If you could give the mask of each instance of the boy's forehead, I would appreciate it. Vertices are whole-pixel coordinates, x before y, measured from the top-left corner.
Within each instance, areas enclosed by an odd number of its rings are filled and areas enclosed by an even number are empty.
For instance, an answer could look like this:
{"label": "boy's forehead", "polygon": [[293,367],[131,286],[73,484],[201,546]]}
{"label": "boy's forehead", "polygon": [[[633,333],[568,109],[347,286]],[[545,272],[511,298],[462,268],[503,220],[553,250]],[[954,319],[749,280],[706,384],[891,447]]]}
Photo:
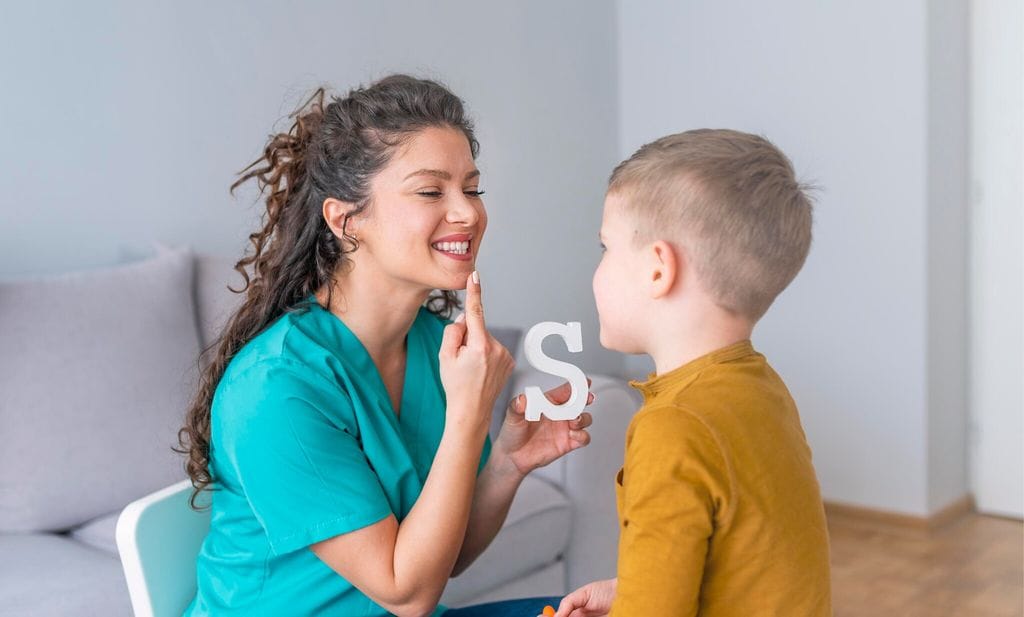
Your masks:
{"label": "boy's forehead", "polygon": [[611,226],[618,227],[622,226],[625,222],[626,211],[624,207],[627,202],[625,197],[617,193],[607,193],[605,199],[602,222],[606,226]]}
{"label": "boy's forehead", "polygon": [[606,193],[604,204],[606,213],[611,208],[619,208],[626,203],[627,199],[620,191]]}

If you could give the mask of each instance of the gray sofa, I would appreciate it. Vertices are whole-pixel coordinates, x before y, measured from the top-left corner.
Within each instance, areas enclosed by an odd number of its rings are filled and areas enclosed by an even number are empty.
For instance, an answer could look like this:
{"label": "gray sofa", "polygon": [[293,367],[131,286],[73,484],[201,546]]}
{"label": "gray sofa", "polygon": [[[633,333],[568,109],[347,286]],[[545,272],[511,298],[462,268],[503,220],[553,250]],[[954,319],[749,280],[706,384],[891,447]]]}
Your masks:
{"label": "gray sofa", "polygon": [[[162,248],[155,257],[124,266],[35,280],[0,283],[0,615],[117,617],[132,614],[114,540],[116,518],[126,503],[184,478],[180,456],[171,451],[184,408],[195,384],[198,350],[211,340],[238,297],[225,289],[240,280],[228,260]],[[591,445],[531,475],[521,487],[506,522],[493,544],[468,571],[450,582],[442,602],[454,606],[513,597],[563,593],[586,581],[613,576],[617,535],[612,478],[621,463],[624,431],[640,399],[621,379],[592,375],[596,397]],[[556,383],[553,377],[518,369],[506,393],[521,392],[526,384],[548,387]],[[494,329],[511,349],[518,346],[518,330]]]}

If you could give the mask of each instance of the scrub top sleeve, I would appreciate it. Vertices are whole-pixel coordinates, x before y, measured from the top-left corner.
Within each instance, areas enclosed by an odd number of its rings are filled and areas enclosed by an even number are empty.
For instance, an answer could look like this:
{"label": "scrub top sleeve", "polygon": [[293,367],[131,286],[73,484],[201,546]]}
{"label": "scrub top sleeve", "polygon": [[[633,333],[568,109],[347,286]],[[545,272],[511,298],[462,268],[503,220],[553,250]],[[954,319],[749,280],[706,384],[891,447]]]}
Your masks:
{"label": "scrub top sleeve", "polygon": [[352,404],[346,393],[333,384],[317,383],[310,376],[298,376],[294,368],[262,367],[250,370],[232,383],[232,407],[240,410],[238,421],[228,429],[237,435],[229,441],[228,455],[243,491],[275,554],[284,554],[332,537],[373,524],[393,514],[384,492],[357,439],[344,420],[353,418]]}
{"label": "scrub top sleeve", "polygon": [[489,459],[492,448],[492,442],[489,435],[485,437],[485,441],[482,450],[480,461],[478,467],[477,475],[481,474],[487,463]]}

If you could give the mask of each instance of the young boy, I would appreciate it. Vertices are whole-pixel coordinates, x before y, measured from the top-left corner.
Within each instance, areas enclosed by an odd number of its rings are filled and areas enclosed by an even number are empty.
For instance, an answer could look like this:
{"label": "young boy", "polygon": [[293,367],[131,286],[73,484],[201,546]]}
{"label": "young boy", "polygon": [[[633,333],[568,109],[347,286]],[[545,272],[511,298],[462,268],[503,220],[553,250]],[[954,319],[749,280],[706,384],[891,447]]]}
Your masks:
{"label": "young boy", "polygon": [[623,352],[650,354],[657,370],[645,383],[633,382],[646,399],[627,430],[625,464],[616,481],[620,535],[618,579],[591,583],[568,595],[559,606],[558,617],[610,614],[614,617],[729,616],[831,616],[828,537],[819,488],[796,407],[784,383],[749,341],[754,326],[802,267],[811,243],[812,205],[785,155],[762,137],[728,130],[697,130],[662,138],[645,146],[615,169],[610,179],[600,237],[605,252],[593,280],[603,346]]}

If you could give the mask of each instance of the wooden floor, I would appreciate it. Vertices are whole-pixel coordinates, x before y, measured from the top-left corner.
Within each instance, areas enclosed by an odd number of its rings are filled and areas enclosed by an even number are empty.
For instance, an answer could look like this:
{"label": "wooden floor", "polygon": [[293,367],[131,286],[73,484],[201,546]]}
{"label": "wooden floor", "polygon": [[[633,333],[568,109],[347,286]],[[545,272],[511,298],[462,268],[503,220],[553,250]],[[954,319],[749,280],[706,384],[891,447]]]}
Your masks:
{"label": "wooden floor", "polygon": [[1024,617],[1024,531],[1020,521],[970,514],[935,530],[915,529],[886,522],[872,521],[850,516],[829,515],[833,571],[833,603],[835,617]]}

